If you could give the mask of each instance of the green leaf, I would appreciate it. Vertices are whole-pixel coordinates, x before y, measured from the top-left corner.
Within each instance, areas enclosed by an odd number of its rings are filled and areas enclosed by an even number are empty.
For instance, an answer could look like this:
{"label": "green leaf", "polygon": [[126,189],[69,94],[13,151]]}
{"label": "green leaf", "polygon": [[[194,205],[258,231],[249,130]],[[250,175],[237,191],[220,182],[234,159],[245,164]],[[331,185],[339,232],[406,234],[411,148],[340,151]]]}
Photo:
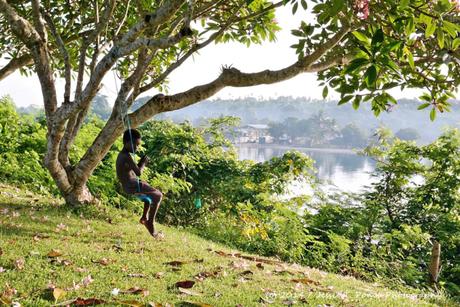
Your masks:
{"label": "green leaf", "polygon": [[354,110],[357,110],[359,108],[361,100],[361,96],[359,95],[357,95],[353,101],[352,106]]}
{"label": "green leaf", "polygon": [[378,30],[374,33],[371,44],[374,46],[378,44],[383,42],[384,40],[384,34],[382,30],[383,29],[376,29]]}
{"label": "green leaf", "polygon": [[327,99],[326,98],[328,95],[328,86],[326,86],[323,88],[322,95],[323,99]]}
{"label": "green leaf", "polygon": [[306,0],[301,0],[301,4],[304,10],[307,10],[308,7],[307,2]]}
{"label": "green leaf", "polygon": [[356,70],[369,63],[369,60],[365,58],[358,58],[351,61],[351,62],[347,67],[344,72],[346,74],[348,74]]}
{"label": "green leaf", "polygon": [[352,95],[347,95],[343,97],[342,97],[340,101],[339,100],[338,105],[341,105],[346,103],[350,101],[353,97]]}
{"label": "green leaf", "polygon": [[333,0],[332,3],[332,7],[330,11],[329,12],[331,16],[335,16],[336,15],[341,11],[344,6],[344,1],[340,0]]}
{"label": "green leaf", "polygon": [[296,14],[298,7],[298,3],[297,2],[293,5],[292,9],[292,13],[293,15]]}
{"label": "green leaf", "polygon": [[444,31],[443,33],[442,29],[438,28],[436,32],[437,32],[437,39],[439,47],[442,49],[444,48]]}
{"label": "green leaf", "polygon": [[425,31],[425,37],[427,38],[433,35],[436,30],[436,24],[432,23],[428,25],[427,26],[427,27]]}
{"label": "green leaf", "polygon": [[423,94],[419,97],[420,100],[430,102],[432,101],[432,97],[429,94],[425,93]]}
{"label": "green leaf", "polygon": [[357,31],[353,31],[352,34],[360,41],[367,45],[371,44],[370,43],[370,39],[363,33]]}
{"label": "green leaf", "polygon": [[460,46],[460,38],[456,38],[452,43],[452,50],[456,51],[455,50]]}
{"label": "green leaf", "polygon": [[452,23],[445,20],[443,20],[443,28],[452,38],[456,38],[457,37],[457,33],[459,30],[458,26]]}
{"label": "green leaf", "polygon": [[409,51],[407,54],[408,61],[410,66],[413,70],[415,69],[415,65],[412,53]]}
{"label": "green leaf", "polygon": [[420,110],[424,109],[430,106],[432,104],[428,103],[425,103],[421,105],[416,109]]}
{"label": "green leaf", "polygon": [[408,7],[410,3],[410,0],[401,0],[399,6],[400,9],[404,9]]}
{"label": "green leaf", "polygon": [[430,113],[430,120],[433,121],[435,120],[436,116],[436,110],[437,109],[433,108]]}
{"label": "green leaf", "polygon": [[408,36],[414,32],[415,30],[415,25],[414,20],[413,18],[409,18],[406,25],[405,30],[405,34]]}
{"label": "green leaf", "polygon": [[375,84],[377,77],[377,70],[375,66],[376,65],[371,65],[366,71],[363,77],[368,87],[373,87]]}

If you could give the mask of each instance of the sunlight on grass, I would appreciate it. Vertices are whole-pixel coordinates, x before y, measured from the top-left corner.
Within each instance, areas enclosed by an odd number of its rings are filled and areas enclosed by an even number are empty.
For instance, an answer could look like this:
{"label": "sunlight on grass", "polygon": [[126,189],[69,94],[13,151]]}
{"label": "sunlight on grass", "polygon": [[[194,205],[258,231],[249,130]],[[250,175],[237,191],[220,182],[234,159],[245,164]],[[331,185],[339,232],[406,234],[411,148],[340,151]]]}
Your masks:
{"label": "sunlight on grass", "polygon": [[380,285],[367,283],[348,277],[344,277],[293,264],[284,263],[276,259],[262,258],[256,255],[242,254],[198,237],[185,231],[158,225],[167,237],[162,241],[153,240],[134,215],[122,213],[110,223],[103,219],[89,219],[84,214],[69,210],[61,201],[39,196],[10,186],[0,185],[0,299],[5,304],[17,302],[24,306],[40,306],[100,303],[106,305],[149,306],[190,306],[190,301],[198,306],[251,306],[267,304],[280,305],[300,305],[315,306],[327,304],[335,306],[450,306],[454,305],[443,296],[411,290],[405,293],[387,289]]}

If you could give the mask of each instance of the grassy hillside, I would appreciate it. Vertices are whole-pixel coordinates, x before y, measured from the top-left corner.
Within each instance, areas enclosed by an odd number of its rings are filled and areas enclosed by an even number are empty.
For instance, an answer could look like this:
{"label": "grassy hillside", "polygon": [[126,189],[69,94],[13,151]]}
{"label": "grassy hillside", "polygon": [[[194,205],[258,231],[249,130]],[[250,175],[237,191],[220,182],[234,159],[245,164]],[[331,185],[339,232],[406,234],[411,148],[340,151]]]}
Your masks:
{"label": "grassy hillside", "polygon": [[[326,273],[318,270],[238,252],[196,236],[186,231],[158,225],[167,237],[161,241],[151,239],[144,227],[138,223],[138,217],[127,213],[118,213],[114,216],[94,209],[76,212],[63,205],[61,200],[44,197],[0,183],[0,299],[5,304],[19,303],[23,306],[76,305],[99,303],[109,306],[117,305],[134,306],[257,306],[265,305],[280,306],[284,305],[323,306],[453,306],[454,304],[440,295],[406,289],[397,291],[388,289],[376,283],[367,283],[351,278]],[[96,213],[100,214],[98,219],[89,219]]]}

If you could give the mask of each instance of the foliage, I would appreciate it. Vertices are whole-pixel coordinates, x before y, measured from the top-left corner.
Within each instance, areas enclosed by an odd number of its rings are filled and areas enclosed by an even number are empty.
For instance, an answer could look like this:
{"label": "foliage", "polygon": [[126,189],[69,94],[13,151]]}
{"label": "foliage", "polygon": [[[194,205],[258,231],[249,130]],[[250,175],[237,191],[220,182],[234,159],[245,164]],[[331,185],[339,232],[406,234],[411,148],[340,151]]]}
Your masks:
{"label": "foliage", "polygon": [[39,191],[44,193],[57,191],[48,172],[43,166],[42,162],[46,146],[46,127],[30,118],[18,116],[14,104],[9,96],[5,96],[0,99],[0,176],[3,180],[22,185],[26,184],[32,190]]}
{"label": "foliage", "polygon": [[[194,225],[201,229],[203,235],[213,237],[236,246],[268,255],[279,255],[286,259],[297,260],[301,259],[305,238],[300,220],[295,213],[298,205],[289,201],[277,201],[277,196],[285,193],[288,183],[297,179],[305,178],[311,181],[313,161],[300,153],[292,152],[287,153],[282,157],[258,164],[248,161],[238,161],[233,147],[224,139],[225,125],[234,122],[231,118],[214,119],[207,128],[193,128],[189,123],[175,124],[170,122],[154,121],[149,122],[142,127],[143,141],[151,160],[149,167],[150,171],[146,178],[166,193],[163,206],[158,215],[160,220],[169,224],[184,225]],[[194,204],[194,198],[200,198],[203,205],[198,211]]]}
{"label": "foliage", "polygon": [[439,285],[443,286],[454,295],[459,295],[457,284],[460,280],[458,254],[460,247],[459,235],[460,231],[460,177],[460,131],[455,129],[446,131],[439,139],[428,145],[418,146],[413,142],[399,140],[383,129],[379,131],[379,140],[364,151],[377,160],[376,180],[358,202],[335,202],[320,205],[317,213],[303,215],[309,234],[313,236],[306,248],[306,263],[337,272],[342,272],[369,279],[384,278],[414,286],[426,284],[433,240],[439,241],[441,245],[441,262],[442,268],[439,279]]}

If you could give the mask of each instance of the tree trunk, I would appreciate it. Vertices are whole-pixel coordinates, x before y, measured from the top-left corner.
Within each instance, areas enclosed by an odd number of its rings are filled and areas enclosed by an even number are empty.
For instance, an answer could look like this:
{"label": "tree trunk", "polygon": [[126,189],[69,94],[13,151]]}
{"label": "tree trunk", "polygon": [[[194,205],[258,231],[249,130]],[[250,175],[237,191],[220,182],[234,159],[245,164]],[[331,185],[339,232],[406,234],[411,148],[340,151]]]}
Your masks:
{"label": "tree trunk", "polygon": [[85,183],[85,185],[72,187],[72,189],[67,192],[62,193],[67,204],[74,205],[74,206],[88,204],[92,204],[97,202],[97,200],[91,193],[88,188]]}
{"label": "tree trunk", "polygon": [[429,268],[429,282],[436,287],[438,280],[440,269],[440,261],[441,247],[439,242],[438,241],[434,241],[433,245],[432,250],[431,260]]}

